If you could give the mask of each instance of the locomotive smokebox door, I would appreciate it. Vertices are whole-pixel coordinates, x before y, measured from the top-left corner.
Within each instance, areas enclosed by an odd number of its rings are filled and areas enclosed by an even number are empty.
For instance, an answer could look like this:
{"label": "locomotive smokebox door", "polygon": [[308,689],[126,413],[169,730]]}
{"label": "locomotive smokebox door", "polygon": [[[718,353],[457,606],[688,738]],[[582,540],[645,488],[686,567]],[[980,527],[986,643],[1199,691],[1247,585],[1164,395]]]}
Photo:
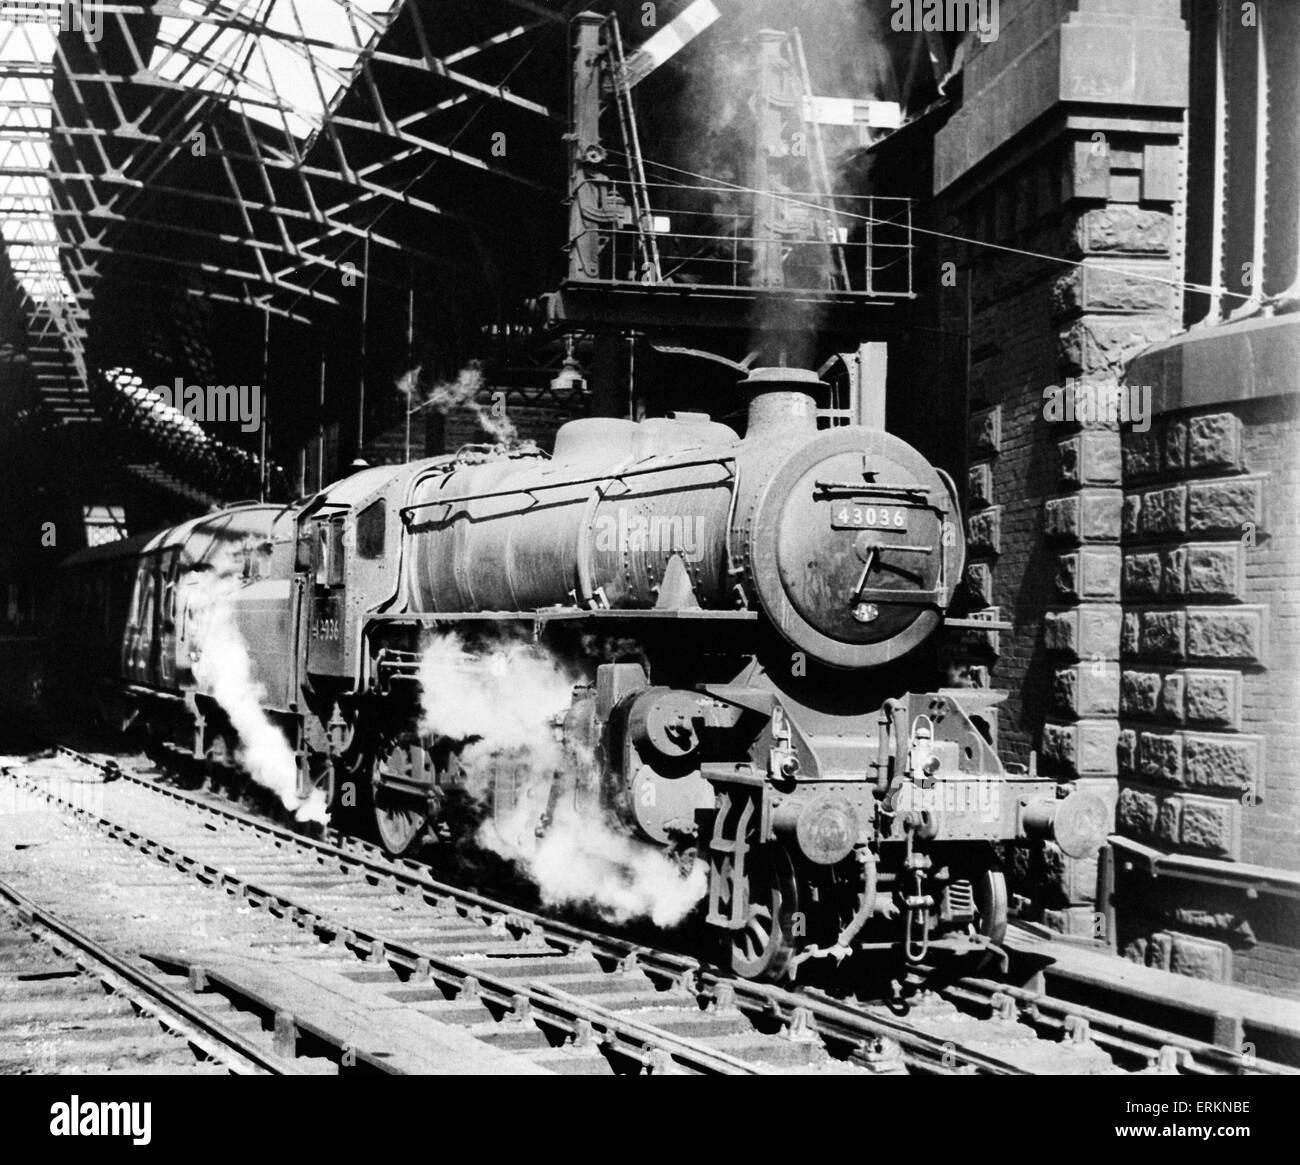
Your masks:
{"label": "locomotive smokebox door", "polygon": [[938,627],[965,560],[954,487],[915,450],[890,434],[853,429],[827,430],[791,449],[765,483],[754,509],[751,546],[752,581],[760,603],[775,627],[794,646],[831,665],[850,669],[880,666],[909,652]]}

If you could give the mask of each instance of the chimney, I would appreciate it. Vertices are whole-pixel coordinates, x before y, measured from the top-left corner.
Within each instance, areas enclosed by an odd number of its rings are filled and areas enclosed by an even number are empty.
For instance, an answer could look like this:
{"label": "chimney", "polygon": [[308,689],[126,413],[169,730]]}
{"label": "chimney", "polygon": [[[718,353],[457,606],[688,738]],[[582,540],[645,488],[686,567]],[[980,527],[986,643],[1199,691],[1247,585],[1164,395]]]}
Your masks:
{"label": "chimney", "polygon": [[755,368],[738,386],[741,391],[750,394],[746,439],[763,434],[784,438],[793,434],[811,435],[817,432],[817,404],[813,393],[828,388],[812,370],[785,367]]}

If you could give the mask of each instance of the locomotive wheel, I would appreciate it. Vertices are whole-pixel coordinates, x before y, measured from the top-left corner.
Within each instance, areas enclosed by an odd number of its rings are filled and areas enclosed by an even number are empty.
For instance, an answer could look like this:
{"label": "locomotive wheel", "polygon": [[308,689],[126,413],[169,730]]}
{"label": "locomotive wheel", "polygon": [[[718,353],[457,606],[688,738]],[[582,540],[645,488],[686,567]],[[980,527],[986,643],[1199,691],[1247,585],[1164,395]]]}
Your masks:
{"label": "locomotive wheel", "polygon": [[986,870],[972,880],[978,919],[977,926],[980,933],[999,946],[1004,940],[1008,923],[1008,894],[1004,876],[1000,871]]}
{"label": "locomotive wheel", "polygon": [[415,846],[428,824],[427,814],[416,800],[381,789],[375,791],[374,818],[378,837],[386,852],[393,856],[402,856]]}
{"label": "locomotive wheel", "polygon": [[731,970],[740,977],[753,980],[776,981],[782,976],[795,947],[789,933],[791,917],[799,910],[799,895],[793,864],[787,852],[777,844],[756,853],[749,878],[749,916],[745,926],[727,936],[727,953]]}
{"label": "locomotive wheel", "polygon": [[415,847],[429,823],[427,807],[423,800],[385,787],[382,782],[391,764],[396,775],[400,775],[405,754],[402,745],[386,741],[381,741],[372,761],[372,795],[373,815],[378,839],[390,856],[402,856]]}

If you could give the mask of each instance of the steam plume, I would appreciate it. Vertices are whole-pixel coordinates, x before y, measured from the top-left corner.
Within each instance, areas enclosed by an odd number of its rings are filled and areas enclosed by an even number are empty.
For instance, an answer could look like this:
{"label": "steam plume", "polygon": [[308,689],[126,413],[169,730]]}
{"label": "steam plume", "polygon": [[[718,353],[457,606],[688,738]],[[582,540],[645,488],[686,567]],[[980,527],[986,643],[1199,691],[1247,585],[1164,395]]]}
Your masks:
{"label": "steam plume", "polygon": [[222,708],[239,737],[238,760],[255,782],[271,791],[298,820],[325,823],[327,809],[323,793],[316,788],[305,801],[297,796],[297,761],[285,737],[263,710],[266,691],[253,677],[252,661],[234,617],[233,599],[238,587],[233,568],[229,566],[191,576],[187,594],[193,670],[200,689],[211,695]]}
{"label": "steam plume", "polygon": [[[785,112],[781,133],[761,144],[756,97],[762,86],[758,46],[762,30],[800,31],[812,95],[823,98],[897,100],[898,85],[893,56],[903,38],[888,39],[891,6],[888,0],[716,0],[724,19],[675,58],[670,66],[680,78],[665,140],[649,143],[650,156],[701,177],[691,178],[669,170],[657,174],[657,180],[720,187],[703,196],[683,190],[659,194],[672,210],[689,210],[700,233],[720,235],[715,258],[736,254],[725,238],[733,230],[755,238],[749,255],[742,244],[736,278],[792,288],[829,288],[842,258],[855,281],[863,278],[864,260],[859,233],[850,238],[854,245],[833,258],[829,249],[814,245],[796,247],[775,273],[757,260],[780,250],[770,239],[824,240],[826,224],[855,228],[855,220],[828,219],[814,208],[822,204],[820,165],[814,168],[811,147],[815,140],[823,142],[831,194],[851,194],[856,188],[847,171],[864,166],[861,148],[875,132],[844,125],[824,125],[814,139],[796,101],[774,103]],[[814,298],[775,295],[760,297],[752,317],[751,349],[760,351],[762,362],[814,367],[820,355],[816,343],[824,307]],[[787,51],[792,86],[802,96],[803,81]],[[759,147],[767,158],[762,177],[754,160]],[[773,197],[756,200],[749,191],[759,185]],[[798,133],[803,149],[787,149]],[[754,259],[753,273],[743,268]],[[770,216],[778,225],[762,225]]]}
{"label": "steam plume", "polygon": [[[531,644],[503,644],[491,655],[469,653],[456,635],[434,636],[425,647],[420,677],[423,694],[422,733],[470,740],[460,756],[470,774],[468,788],[486,812],[478,842],[529,871],[547,904],[587,904],[616,922],[646,916],[662,927],[679,923],[706,891],[705,866],[697,861],[686,876],[663,851],[628,834],[613,822],[600,802],[593,758],[576,758],[583,771],[556,797],[557,773],[575,765],[574,749],[565,750],[555,726],[572,701],[573,681],[551,656]],[[498,804],[496,783],[505,784],[507,804]],[[512,770],[503,783],[502,770]]]}
{"label": "steam plume", "polygon": [[426,392],[422,392],[420,383],[421,367],[417,366],[402,375],[396,383],[398,389],[407,399],[409,409],[431,407],[445,416],[457,409],[464,409],[471,413],[480,427],[496,442],[507,444],[514,442],[518,436],[516,426],[504,413],[497,415],[490,406],[484,405],[478,398],[487,387],[481,367],[474,361],[459,372],[454,380],[438,383]]}

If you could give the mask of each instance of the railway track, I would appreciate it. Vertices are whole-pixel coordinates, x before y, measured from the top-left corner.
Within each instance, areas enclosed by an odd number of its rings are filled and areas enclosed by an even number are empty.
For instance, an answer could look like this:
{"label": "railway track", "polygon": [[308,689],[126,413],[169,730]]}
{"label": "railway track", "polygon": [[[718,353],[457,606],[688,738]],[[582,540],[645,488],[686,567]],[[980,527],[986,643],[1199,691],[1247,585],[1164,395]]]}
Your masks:
{"label": "railway track", "polygon": [[979,978],[966,978],[942,990],[943,997],[963,1007],[989,1013],[1002,1021],[1026,1024],[1050,1038],[1076,1043],[1095,1043],[1121,1063],[1153,1062],[1160,1072],[1197,1076],[1248,1075],[1300,1075],[1300,1069],[1207,1041],[1192,1038],[1093,1007],[1058,999],[1045,992]]}
{"label": "railway track", "polygon": [[[465,1030],[492,1046],[528,1053],[533,1061],[553,1070],[677,1071],[740,1074],[765,1071],[921,1072],[947,1074],[1097,1073],[1130,1070],[1239,1072],[1274,1070],[1276,1066],[1234,1062],[1230,1053],[1127,1024],[1118,1045],[1105,1016],[1029,998],[1033,993],[1007,989],[991,1003],[976,979],[952,985],[946,998],[928,994],[906,1017],[813,990],[794,991],[727,978],[691,958],[578,927],[437,880],[419,863],[390,859],[375,847],[347,837],[310,838],[227,805],[163,784],[116,762],[60,747],[56,760],[4,767],[10,778],[123,843],[286,923],[350,961],[353,981]],[[84,790],[67,783],[67,765],[98,771],[103,801],[87,806]],[[205,967],[172,968],[203,976]],[[1051,1013],[1052,1022],[1028,1022]]]}
{"label": "railway track", "polygon": [[5,881],[0,881],[0,1026],[7,1036],[0,1054],[0,1074],[56,1073],[297,1074],[298,1068],[266,1050],[214,1012],[117,956],[103,945],[35,903]]}
{"label": "railway track", "polygon": [[[304,941],[347,962],[350,980],[463,1030],[493,1047],[511,1049],[556,1072],[627,1071],[720,1073],[901,1071],[900,1050],[886,1039],[888,1024],[838,1025],[844,1041],[831,1056],[803,1013],[769,1005],[758,1023],[723,989],[704,1001],[692,987],[693,962],[522,913],[508,905],[431,881],[426,874],[295,834],[252,816],[157,785],[134,773],[119,780],[116,767],[67,751],[58,758],[4,770],[19,784],[111,838],[238,899],[242,907],[295,926]],[[111,780],[88,789],[67,767],[93,764]],[[207,978],[212,967],[173,961],[170,968]],[[931,1055],[939,1064],[944,1050],[936,1044]],[[987,1070],[1004,1068],[989,1059]]]}

